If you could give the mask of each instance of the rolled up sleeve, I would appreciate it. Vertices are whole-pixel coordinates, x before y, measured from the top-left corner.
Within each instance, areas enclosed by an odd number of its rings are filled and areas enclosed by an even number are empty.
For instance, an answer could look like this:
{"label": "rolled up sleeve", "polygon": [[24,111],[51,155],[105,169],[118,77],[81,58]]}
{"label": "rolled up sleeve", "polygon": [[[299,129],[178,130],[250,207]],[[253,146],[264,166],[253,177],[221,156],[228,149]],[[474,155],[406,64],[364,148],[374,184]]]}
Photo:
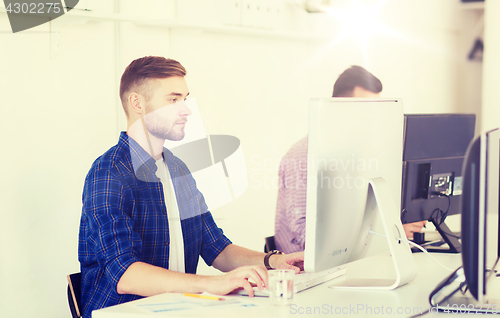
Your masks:
{"label": "rolled up sleeve", "polygon": [[226,247],[232,243],[223,233],[222,229],[218,228],[210,212],[201,214],[202,220],[203,233],[202,238],[202,246],[201,255],[207,265],[211,266],[213,262],[222,251]]}

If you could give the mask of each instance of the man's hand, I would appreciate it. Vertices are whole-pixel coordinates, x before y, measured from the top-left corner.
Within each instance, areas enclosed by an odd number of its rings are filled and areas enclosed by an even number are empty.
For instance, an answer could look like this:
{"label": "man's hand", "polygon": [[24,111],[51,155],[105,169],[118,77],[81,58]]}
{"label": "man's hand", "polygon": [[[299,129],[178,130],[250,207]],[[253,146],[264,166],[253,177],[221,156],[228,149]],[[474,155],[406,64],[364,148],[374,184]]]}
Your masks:
{"label": "man's hand", "polygon": [[297,253],[285,254],[276,254],[271,256],[269,260],[271,268],[282,269],[293,269],[298,274],[302,269],[303,271],[304,253],[302,252],[295,252]]}
{"label": "man's hand", "polygon": [[[206,291],[213,294],[222,295],[228,294],[235,290],[242,288],[245,289],[250,297],[254,297],[254,291],[252,287],[252,283],[256,285],[260,291],[268,287],[268,277],[266,268],[263,266],[242,266],[222,275],[207,277],[207,282]],[[253,282],[249,283],[249,278]]]}
{"label": "man's hand", "polygon": [[422,221],[418,222],[405,224],[403,224],[403,226],[406,236],[408,239],[412,239],[413,237],[413,233],[420,233],[423,227],[425,226],[426,222],[427,221]]}

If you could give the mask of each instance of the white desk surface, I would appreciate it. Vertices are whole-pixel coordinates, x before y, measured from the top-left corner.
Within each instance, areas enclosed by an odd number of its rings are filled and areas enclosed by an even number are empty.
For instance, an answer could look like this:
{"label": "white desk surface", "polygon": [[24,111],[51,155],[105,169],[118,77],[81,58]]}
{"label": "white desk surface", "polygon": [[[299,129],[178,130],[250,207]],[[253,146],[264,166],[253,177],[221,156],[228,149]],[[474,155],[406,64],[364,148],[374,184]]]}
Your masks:
{"label": "white desk surface", "polygon": [[[427,312],[430,307],[428,299],[431,291],[451,273],[435,263],[426,255],[422,253],[414,253],[414,257],[418,268],[418,274],[415,280],[392,291],[380,291],[333,289],[328,287],[336,281],[331,281],[296,294],[292,306],[270,306],[268,298],[261,297],[223,296],[227,298],[236,297],[257,306],[252,308],[238,308],[234,309],[210,308],[202,311],[190,312],[149,313],[137,308],[137,304],[158,303],[172,298],[172,294],[162,294],[115,306],[106,308],[93,312],[93,318],[101,318],[132,317],[136,318],[147,317],[199,317],[202,312],[203,317],[214,317],[218,318],[231,317],[271,317],[275,318],[288,317],[330,317],[334,316],[393,317],[408,317]],[[360,277],[364,278],[375,277],[390,277],[394,271],[389,258],[374,257],[361,260],[347,265],[347,277]],[[433,253],[432,255],[441,263],[446,266],[455,269],[461,265],[461,254],[449,254]],[[435,313],[428,313],[425,317],[438,316]],[[443,318],[443,312],[439,316]]]}

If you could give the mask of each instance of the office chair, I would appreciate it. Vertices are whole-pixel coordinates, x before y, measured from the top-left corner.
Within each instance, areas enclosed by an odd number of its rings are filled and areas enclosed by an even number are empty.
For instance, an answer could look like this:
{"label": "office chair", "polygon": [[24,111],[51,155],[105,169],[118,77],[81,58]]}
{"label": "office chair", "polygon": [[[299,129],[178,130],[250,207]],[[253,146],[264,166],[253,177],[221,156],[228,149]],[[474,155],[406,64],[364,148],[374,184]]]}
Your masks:
{"label": "office chair", "polygon": [[265,240],[264,252],[266,253],[270,251],[275,250],[276,248],[274,237],[275,236],[269,236],[271,237],[266,237]]}
{"label": "office chair", "polygon": [[68,282],[68,286],[67,291],[69,307],[73,318],[78,318],[82,317],[81,312],[81,273],[75,273],[67,276]]}

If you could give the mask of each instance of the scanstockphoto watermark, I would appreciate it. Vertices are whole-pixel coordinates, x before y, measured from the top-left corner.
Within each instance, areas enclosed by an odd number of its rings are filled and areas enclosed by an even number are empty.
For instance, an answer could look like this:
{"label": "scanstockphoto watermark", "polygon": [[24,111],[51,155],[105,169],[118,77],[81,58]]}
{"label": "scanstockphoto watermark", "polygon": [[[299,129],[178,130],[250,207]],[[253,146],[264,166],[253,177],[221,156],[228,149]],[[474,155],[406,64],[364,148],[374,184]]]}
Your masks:
{"label": "scanstockphoto watermark", "polygon": [[299,306],[293,303],[290,307],[290,313],[294,315],[335,315],[339,316],[354,315],[383,315],[381,316],[390,315],[418,315],[428,311],[425,308],[425,310],[421,307],[402,307],[386,306],[382,305],[378,306],[372,306],[365,304],[351,304],[344,306],[337,306],[329,304],[323,304],[320,306]]}
{"label": "scanstockphoto watermark", "polygon": [[[318,173],[311,177],[311,181],[309,186],[324,189],[337,188],[358,189],[362,189],[367,186],[368,180],[363,176],[368,172],[374,172],[379,170],[378,160],[369,158],[355,158],[354,154],[349,158],[331,159],[327,160],[325,159],[315,160],[311,158],[314,162],[314,169]],[[265,159],[261,156],[255,155],[251,157],[249,173],[250,177],[250,188],[268,188],[276,189],[282,186],[288,188],[303,189],[307,189],[307,168],[308,162],[306,158],[300,159],[291,158],[277,159]]]}

